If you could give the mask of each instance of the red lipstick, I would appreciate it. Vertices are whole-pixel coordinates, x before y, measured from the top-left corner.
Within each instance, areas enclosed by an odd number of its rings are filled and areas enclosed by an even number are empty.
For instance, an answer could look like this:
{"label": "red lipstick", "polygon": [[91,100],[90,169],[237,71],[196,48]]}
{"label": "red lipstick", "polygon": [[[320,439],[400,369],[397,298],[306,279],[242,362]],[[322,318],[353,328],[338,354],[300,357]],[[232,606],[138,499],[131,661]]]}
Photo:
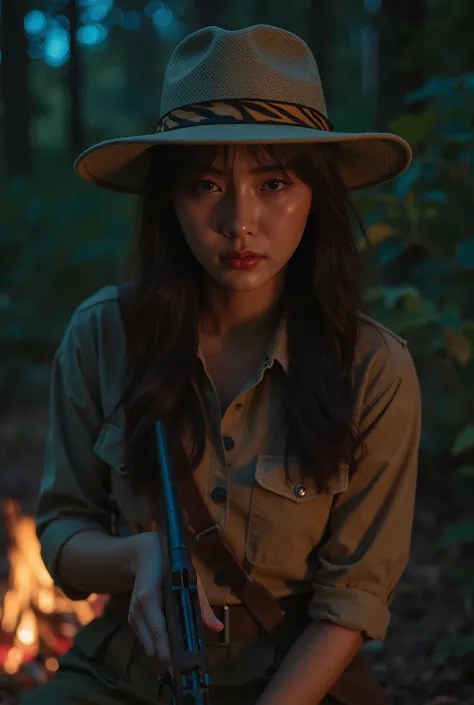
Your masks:
{"label": "red lipstick", "polygon": [[264,256],[253,250],[245,250],[239,251],[233,250],[222,256],[230,268],[244,270],[252,269],[260,263]]}

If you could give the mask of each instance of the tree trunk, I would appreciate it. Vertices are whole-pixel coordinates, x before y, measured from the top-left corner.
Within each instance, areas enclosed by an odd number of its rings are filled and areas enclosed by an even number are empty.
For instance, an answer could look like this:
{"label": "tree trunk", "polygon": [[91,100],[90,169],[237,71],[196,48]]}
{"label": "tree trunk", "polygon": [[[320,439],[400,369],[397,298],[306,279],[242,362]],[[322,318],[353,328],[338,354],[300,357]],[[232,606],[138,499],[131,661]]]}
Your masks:
{"label": "tree trunk", "polygon": [[225,27],[225,22],[226,16],[225,9],[226,3],[222,0],[195,0],[195,19],[196,29],[208,26],[216,26]]}
{"label": "tree trunk", "polygon": [[313,53],[317,62],[322,82],[326,100],[327,103],[331,92],[331,70],[332,58],[331,54],[332,24],[331,4],[326,0],[311,0],[309,8],[307,28],[303,36]]}
{"label": "tree trunk", "polygon": [[5,173],[10,176],[26,176],[31,174],[33,166],[33,159],[30,134],[31,113],[32,107],[29,88],[29,67],[28,42],[23,25],[25,13],[24,0],[4,0],[1,4],[1,31],[0,40],[2,49],[1,76],[3,110],[2,149]]}
{"label": "tree trunk", "polygon": [[424,78],[421,68],[421,61],[417,59],[417,35],[421,30],[425,16],[426,0],[383,0],[378,20],[379,38],[379,84],[378,101],[376,115],[376,130],[387,130],[392,119],[399,113],[417,110],[417,106],[405,106],[403,102],[405,95],[416,88],[424,82]]}
{"label": "tree trunk", "polygon": [[[120,30],[120,59],[122,68],[124,72],[126,89],[122,92],[122,109],[125,117],[133,116],[134,128],[138,133],[150,133],[154,131],[159,115],[161,85],[159,80],[160,74],[159,68],[160,58],[169,58],[169,50],[164,56],[163,41],[154,26],[150,18],[144,17],[139,28],[131,31]],[[120,6],[123,10],[130,11],[136,10],[137,4],[136,0],[120,0]]]}
{"label": "tree trunk", "polygon": [[69,1],[64,11],[70,22],[70,60],[67,66],[67,86],[69,101],[69,137],[68,144],[73,157],[78,155],[83,149],[85,145],[82,108],[82,98],[83,78],[80,51],[76,37],[79,26],[79,13],[77,4],[77,0],[69,0]]}

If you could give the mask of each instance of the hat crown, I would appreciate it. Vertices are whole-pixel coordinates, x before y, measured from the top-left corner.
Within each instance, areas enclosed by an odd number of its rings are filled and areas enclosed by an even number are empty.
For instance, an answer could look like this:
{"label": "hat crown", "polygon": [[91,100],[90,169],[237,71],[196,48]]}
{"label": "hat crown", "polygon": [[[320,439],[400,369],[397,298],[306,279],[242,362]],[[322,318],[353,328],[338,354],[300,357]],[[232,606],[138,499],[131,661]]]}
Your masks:
{"label": "hat crown", "polygon": [[314,56],[306,43],[299,37],[288,31],[268,25],[255,25],[239,30],[226,30],[215,26],[203,28],[183,39],[173,51],[166,69],[162,94],[160,116],[178,108],[195,103],[231,99],[246,99],[269,100],[307,105],[327,116],[326,106],[319,72]]}

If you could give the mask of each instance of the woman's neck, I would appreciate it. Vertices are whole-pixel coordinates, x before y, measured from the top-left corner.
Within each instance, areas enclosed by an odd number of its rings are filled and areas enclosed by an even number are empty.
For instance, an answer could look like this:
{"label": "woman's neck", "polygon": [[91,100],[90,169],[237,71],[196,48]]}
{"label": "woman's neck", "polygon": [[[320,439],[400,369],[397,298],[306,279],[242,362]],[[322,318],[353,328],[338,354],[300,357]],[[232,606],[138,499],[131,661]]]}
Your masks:
{"label": "woman's neck", "polygon": [[262,287],[252,291],[239,291],[212,286],[208,292],[208,306],[201,318],[201,330],[203,335],[224,338],[238,336],[238,337],[263,333],[266,330],[275,328],[281,314],[282,285],[272,280]]}

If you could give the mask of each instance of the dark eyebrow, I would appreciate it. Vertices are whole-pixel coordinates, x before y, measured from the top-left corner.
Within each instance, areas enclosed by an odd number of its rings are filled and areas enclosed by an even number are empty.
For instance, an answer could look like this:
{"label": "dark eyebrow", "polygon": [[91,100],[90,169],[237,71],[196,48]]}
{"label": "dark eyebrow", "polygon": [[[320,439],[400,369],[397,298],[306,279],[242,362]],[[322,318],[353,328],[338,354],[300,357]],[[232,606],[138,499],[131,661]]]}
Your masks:
{"label": "dark eyebrow", "polygon": [[[274,164],[267,164],[261,165],[250,170],[250,173],[253,174],[276,173],[274,172],[284,173],[288,168],[276,163]],[[196,164],[193,170],[196,173],[210,173],[215,174],[221,176],[225,174],[225,171],[222,170],[210,165],[200,164]]]}

